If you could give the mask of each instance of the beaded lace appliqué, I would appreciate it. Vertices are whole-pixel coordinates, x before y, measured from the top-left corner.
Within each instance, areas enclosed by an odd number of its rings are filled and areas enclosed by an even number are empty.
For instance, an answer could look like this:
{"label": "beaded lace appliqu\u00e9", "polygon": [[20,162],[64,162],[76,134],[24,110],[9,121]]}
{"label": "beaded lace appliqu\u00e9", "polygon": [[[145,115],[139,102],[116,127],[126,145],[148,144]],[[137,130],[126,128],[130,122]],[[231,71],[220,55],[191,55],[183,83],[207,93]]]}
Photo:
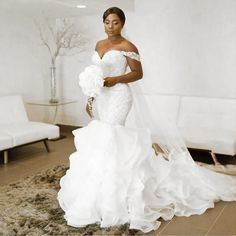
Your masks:
{"label": "beaded lace appliqu\u00e9", "polygon": [[123,55],[131,58],[132,59],[136,59],[134,60],[140,61],[140,55],[134,52],[130,52],[122,51]]}

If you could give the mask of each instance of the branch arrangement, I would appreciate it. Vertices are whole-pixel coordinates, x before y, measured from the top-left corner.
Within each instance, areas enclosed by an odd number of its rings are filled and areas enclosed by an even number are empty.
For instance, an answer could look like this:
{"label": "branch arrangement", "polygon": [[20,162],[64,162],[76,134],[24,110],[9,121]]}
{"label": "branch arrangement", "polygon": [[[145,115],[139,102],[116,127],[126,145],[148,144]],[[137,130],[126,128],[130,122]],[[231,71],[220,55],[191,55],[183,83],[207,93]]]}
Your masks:
{"label": "branch arrangement", "polygon": [[64,19],[59,20],[55,26],[51,23],[49,19],[45,18],[44,22],[35,22],[36,25],[39,31],[40,37],[43,44],[48,50],[50,54],[51,58],[52,65],[55,65],[56,60],[58,56],[64,56],[69,54],[67,53],[73,49],[82,50],[86,44],[85,40],[82,36],[77,30],[74,24],[67,19],[63,18]]}

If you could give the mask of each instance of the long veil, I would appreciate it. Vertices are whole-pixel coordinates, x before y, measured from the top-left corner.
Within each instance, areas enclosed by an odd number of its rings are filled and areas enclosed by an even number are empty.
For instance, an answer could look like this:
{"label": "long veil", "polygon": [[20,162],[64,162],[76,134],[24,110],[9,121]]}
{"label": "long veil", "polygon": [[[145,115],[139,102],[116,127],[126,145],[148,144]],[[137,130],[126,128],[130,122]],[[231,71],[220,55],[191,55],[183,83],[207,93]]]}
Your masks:
{"label": "long veil", "polygon": [[126,126],[131,127],[147,128],[151,131],[151,135],[153,144],[158,144],[158,145],[164,153],[166,158],[170,160],[174,158],[174,159],[184,155],[188,157],[192,160],[190,153],[189,153],[185,143],[178,130],[177,126],[174,122],[169,119],[161,105],[158,101],[153,101],[149,98],[145,94],[142,88],[142,80],[130,84],[133,96],[133,106],[127,119]]}

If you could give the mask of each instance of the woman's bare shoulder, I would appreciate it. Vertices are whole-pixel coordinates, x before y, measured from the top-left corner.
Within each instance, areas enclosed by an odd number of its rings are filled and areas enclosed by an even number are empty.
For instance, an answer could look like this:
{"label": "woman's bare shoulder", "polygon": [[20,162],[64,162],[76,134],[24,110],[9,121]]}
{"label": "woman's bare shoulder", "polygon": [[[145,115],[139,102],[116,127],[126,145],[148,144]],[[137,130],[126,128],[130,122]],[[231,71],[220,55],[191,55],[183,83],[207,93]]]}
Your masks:
{"label": "woman's bare shoulder", "polygon": [[131,52],[135,52],[139,54],[137,47],[131,42],[127,40],[124,40],[123,45],[122,46],[124,51]]}

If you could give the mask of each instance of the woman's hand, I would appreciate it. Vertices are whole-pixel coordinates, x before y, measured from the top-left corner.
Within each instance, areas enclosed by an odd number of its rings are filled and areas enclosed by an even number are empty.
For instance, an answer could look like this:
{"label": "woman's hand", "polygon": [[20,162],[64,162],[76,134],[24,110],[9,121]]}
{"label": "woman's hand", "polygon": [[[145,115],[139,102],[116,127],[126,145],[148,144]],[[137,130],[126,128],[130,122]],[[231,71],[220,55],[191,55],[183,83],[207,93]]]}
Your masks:
{"label": "woman's hand", "polygon": [[111,87],[118,83],[118,78],[116,77],[106,77],[104,80],[104,86],[107,87]]}

